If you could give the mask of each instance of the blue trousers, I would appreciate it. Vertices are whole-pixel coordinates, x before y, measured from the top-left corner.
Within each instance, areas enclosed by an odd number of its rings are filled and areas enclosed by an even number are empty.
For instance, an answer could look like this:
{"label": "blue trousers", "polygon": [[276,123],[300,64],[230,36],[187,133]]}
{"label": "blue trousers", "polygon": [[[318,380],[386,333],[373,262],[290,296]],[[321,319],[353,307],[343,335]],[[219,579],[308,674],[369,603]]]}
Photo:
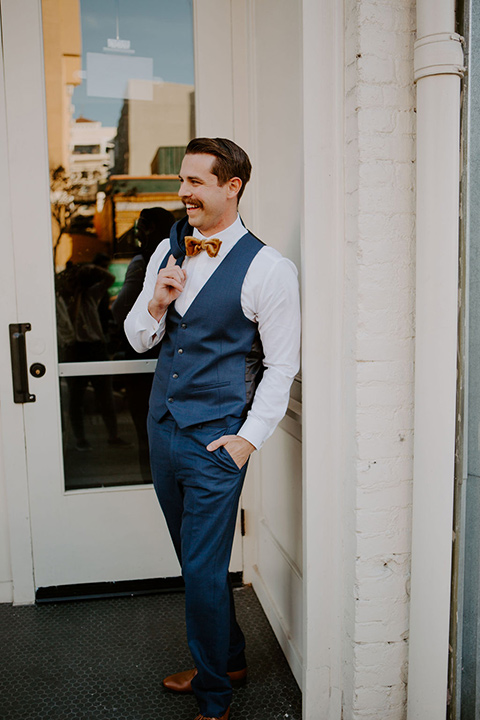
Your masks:
{"label": "blue trousers", "polygon": [[205,449],[208,444],[223,435],[236,434],[243,421],[217,421],[180,429],[169,414],[157,423],[149,414],[148,423],[151,467],[154,486],[181,566],[185,587],[187,639],[198,673],[191,683],[202,714],[208,717],[217,717],[223,714],[231,702],[232,690],[227,671],[241,670],[246,666],[244,636],[236,620],[232,591],[228,578],[228,570],[231,554],[239,499],[246,471],[246,464],[240,471],[226,450],[222,447],[212,453]]}

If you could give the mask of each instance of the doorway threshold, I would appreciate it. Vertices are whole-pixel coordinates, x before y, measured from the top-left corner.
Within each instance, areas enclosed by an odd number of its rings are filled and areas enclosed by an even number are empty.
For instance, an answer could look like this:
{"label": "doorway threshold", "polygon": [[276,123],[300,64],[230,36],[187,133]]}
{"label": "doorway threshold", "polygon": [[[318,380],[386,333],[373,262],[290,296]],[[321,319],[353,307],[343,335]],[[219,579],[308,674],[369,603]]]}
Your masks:
{"label": "doorway threshold", "polygon": [[[154,594],[184,592],[184,578],[180,577],[156,578],[111,582],[101,582],[41,587],[36,590],[36,604],[65,602],[83,600],[92,600],[105,598],[138,596]],[[233,587],[241,587],[243,583],[243,573],[239,571],[229,574]]]}

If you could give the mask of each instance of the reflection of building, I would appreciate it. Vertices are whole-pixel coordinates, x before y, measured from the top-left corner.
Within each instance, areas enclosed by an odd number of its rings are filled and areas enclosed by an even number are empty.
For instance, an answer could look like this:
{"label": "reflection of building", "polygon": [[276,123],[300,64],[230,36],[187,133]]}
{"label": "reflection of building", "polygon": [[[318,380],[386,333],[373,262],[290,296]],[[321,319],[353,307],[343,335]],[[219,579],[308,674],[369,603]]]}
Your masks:
{"label": "reflection of building", "polygon": [[70,159],[70,176],[74,182],[81,185],[77,194],[78,201],[95,200],[99,181],[106,180],[111,163],[111,151],[113,147],[113,140],[116,134],[116,127],[103,127],[101,122],[93,121],[80,117],[73,122],[70,129],[71,152]]}
{"label": "reflection of building", "polygon": [[[150,173],[151,165],[159,147],[176,146],[185,146],[194,135],[194,89],[192,85],[162,82],[154,82],[153,87],[153,100],[125,100],[120,117],[115,145],[115,161],[114,170],[115,174],[146,175]],[[130,86],[145,81],[131,80],[129,84],[129,96],[134,98],[135,94]]]}
{"label": "reflection of building", "polygon": [[63,166],[68,172],[69,166],[70,127],[72,115],[71,97],[75,86],[81,83],[79,72],[81,68],[81,41],[80,8],[79,0],[42,0],[42,8],[44,43],[45,71],[49,162],[51,169]]}
{"label": "reflection of building", "polygon": [[95,173],[99,180],[106,179],[110,165],[110,151],[113,147],[113,143],[116,133],[116,127],[103,127],[101,122],[89,120],[80,116],[72,123],[70,131],[71,149],[70,164],[71,176],[89,178]]}

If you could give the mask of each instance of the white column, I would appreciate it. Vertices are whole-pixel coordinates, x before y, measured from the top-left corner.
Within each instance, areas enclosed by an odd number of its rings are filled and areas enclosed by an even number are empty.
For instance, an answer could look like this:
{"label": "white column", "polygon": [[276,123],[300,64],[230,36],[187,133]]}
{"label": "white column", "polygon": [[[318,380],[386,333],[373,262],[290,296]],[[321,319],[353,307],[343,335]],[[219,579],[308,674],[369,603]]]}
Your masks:
{"label": "white column", "polygon": [[408,720],[437,720],[446,714],[450,608],[455,443],[457,322],[458,302],[458,264],[460,85],[463,72],[463,55],[459,36],[454,33],[455,21],[454,0],[417,0],[418,39],[415,48],[415,77],[417,81],[417,273],[416,296],[415,414],[412,568],[408,694]]}
{"label": "white column", "polygon": [[344,68],[343,47],[344,39],[343,4],[334,0],[303,0],[304,186],[302,267],[303,337],[303,445],[304,641],[303,646],[304,668],[304,720],[338,720],[341,715],[342,571],[342,481],[343,475],[341,386],[342,382],[343,263],[343,178],[344,102],[343,78]]}

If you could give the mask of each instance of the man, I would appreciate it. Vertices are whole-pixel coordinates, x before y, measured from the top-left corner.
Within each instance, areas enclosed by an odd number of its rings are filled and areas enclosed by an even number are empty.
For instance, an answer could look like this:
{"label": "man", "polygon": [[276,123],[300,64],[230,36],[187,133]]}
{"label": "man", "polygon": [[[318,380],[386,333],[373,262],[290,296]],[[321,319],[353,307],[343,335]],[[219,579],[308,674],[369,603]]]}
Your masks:
{"label": "man", "polygon": [[166,678],[163,683],[169,690],[195,693],[201,711],[195,720],[228,720],[233,683],[246,679],[245,639],[236,619],[228,573],[238,502],[250,454],[270,436],[286,411],[291,383],[298,369],[300,320],[297,277],[294,265],[245,230],[236,208],[252,171],[249,158],[239,146],[227,139],[196,138],[189,143],[180,171],[180,195],[188,216],[174,225],[169,238],[159,245],[148,266],[144,287],[124,326],[131,345],[140,352],[162,342],[151,395],[148,425],[152,474],[155,488],[181,565],[185,583],[187,637],[196,668]]}

